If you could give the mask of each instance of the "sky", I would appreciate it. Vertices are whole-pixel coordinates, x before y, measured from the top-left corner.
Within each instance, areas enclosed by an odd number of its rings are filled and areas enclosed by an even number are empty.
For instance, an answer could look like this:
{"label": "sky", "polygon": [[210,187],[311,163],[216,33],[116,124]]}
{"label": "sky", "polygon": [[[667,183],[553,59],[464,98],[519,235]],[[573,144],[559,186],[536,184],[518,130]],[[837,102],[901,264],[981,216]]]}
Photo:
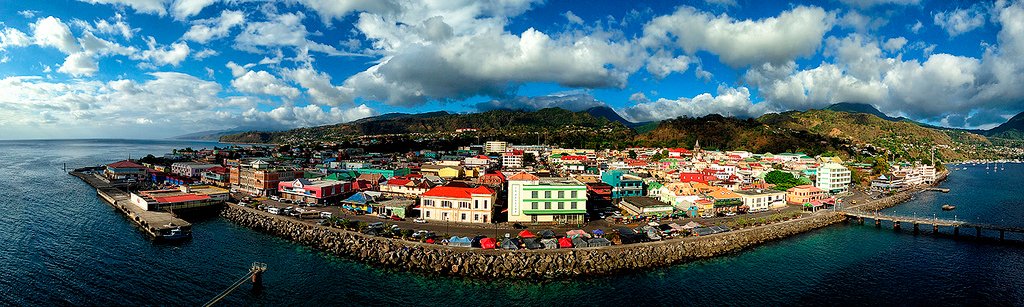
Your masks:
{"label": "sky", "polygon": [[402,0],[60,0],[34,1],[0,0],[0,139],[101,138],[163,138],[200,131],[238,128],[271,130],[340,123],[391,112],[415,113],[441,110],[458,113],[503,109],[559,107],[572,110],[608,105],[629,120],[638,122],[715,113],[740,117],[755,117],[766,113],[821,108],[837,102],[869,103],[890,116],[903,116],[926,123],[957,128],[991,128],[1024,110],[1024,3],[1016,1],[840,0],[794,2],[727,0],[668,1]]}

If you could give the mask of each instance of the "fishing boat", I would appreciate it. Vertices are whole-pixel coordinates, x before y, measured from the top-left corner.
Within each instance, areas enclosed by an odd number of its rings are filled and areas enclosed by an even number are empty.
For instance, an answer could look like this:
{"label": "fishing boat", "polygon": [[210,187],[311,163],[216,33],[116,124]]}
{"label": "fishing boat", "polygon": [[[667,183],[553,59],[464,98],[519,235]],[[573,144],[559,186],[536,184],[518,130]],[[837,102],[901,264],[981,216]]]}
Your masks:
{"label": "fishing boat", "polygon": [[191,237],[191,232],[186,232],[181,227],[171,224],[167,225],[175,227],[171,229],[168,232],[160,234],[160,239],[167,240],[179,240],[189,238]]}
{"label": "fishing boat", "polygon": [[957,207],[949,204],[945,204],[940,208],[945,211],[950,211],[955,209]]}

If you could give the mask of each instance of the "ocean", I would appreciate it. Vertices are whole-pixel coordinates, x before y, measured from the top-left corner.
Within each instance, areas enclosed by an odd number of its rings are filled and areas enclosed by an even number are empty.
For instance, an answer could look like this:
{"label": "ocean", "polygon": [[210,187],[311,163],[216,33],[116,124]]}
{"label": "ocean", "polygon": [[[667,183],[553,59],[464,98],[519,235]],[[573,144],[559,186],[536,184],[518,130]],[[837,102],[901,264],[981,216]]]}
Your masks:
{"label": "ocean", "polygon": [[[201,305],[246,273],[252,261],[268,263],[263,289],[257,292],[245,285],[224,300],[224,305],[409,305],[416,306],[491,305],[510,306],[537,305],[590,306],[694,305],[699,306],[748,305],[1024,305],[1024,246],[969,238],[975,232],[962,230],[958,240],[945,235],[913,235],[908,226],[901,231],[864,225],[836,225],[718,258],[613,276],[557,281],[460,279],[392,271],[334,257],[214,218],[194,221],[194,239],[180,244],[154,244],[128,220],[98,198],[92,188],[61,170],[65,162],[69,168],[96,165],[126,158],[163,154],[174,148],[212,148],[221,144],[204,142],[125,140],[57,140],[49,141],[0,141],[0,305]],[[942,186],[952,189],[951,193],[923,192],[905,204],[886,210],[890,213],[948,218],[1007,225],[1024,225],[1024,202],[1020,188],[1024,180],[1024,165],[1006,164],[996,173],[980,165],[954,170]],[[958,206],[955,211],[942,211],[939,207],[946,202]]]}

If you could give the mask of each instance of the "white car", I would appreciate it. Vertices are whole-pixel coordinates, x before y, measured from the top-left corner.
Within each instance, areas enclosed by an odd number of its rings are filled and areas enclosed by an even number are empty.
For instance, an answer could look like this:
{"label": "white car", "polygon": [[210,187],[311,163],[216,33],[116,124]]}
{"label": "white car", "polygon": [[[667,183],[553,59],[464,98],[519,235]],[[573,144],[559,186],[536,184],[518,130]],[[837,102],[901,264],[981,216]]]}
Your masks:
{"label": "white car", "polygon": [[277,196],[271,196],[270,199],[274,201],[278,201],[281,199]]}
{"label": "white car", "polygon": [[427,223],[427,221],[425,219],[421,218],[415,218],[414,221],[416,223]]}

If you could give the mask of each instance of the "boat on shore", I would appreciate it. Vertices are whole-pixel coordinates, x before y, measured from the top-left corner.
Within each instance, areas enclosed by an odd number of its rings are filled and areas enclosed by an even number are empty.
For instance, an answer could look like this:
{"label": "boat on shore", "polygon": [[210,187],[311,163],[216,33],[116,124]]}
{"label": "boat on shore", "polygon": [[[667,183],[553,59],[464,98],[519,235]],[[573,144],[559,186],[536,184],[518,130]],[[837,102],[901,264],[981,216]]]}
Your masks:
{"label": "boat on shore", "polygon": [[945,204],[940,208],[945,211],[950,211],[956,209],[956,206],[954,206],[949,204]]}

